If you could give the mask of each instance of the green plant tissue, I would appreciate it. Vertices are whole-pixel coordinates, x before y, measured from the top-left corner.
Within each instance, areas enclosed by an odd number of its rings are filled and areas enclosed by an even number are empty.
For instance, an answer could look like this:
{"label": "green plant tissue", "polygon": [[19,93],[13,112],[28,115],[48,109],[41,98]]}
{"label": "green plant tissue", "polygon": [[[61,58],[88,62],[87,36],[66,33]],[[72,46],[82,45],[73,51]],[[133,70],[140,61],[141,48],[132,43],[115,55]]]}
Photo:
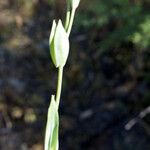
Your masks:
{"label": "green plant tissue", "polygon": [[59,141],[58,143],[58,137],[59,123],[59,119],[57,105],[55,100],[54,95],[52,95],[51,100],[51,102],[48,110],[47,123],[46,127],[45,142],[45,146],[44,150],[58,150],[59,144],[58,146]]}

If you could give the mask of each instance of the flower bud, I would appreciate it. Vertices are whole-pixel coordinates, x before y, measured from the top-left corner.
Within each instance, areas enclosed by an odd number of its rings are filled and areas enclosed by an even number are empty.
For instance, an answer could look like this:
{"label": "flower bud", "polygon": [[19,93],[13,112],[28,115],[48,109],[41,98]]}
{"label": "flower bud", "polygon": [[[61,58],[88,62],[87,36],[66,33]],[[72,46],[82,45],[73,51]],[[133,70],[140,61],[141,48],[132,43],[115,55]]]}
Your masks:
{"label": "flower bud", "polygon": [[68,0],[72,7],[72,8],[76,9],[78,7],[80,0]]}
{"label": "flower bud", "polygon": [[69,41],[68,36],[62,24],[61,20],[59,20],[57,26],[55,21],[53,21],[53,23],[50,36],[49,40],[50,48],[50,52],[52,60],[56,67],[56,68],[61,67],[63,67],[66,63],[68,57],[69,51]]}

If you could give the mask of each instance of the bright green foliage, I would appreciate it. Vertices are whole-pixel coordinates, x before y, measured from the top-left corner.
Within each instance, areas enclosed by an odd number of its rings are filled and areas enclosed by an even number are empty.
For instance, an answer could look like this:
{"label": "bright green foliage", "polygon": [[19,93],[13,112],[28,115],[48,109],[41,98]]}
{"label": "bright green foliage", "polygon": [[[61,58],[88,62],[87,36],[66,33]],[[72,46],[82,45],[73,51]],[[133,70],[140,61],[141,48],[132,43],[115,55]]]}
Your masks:
{"label": "bright green foliage", "polygon": [[67,57],[68,59],[69,49],[69,41],[68,36],[62,24],[61,20],[59,20],[57,26],[56,25],[55,21],[53,21],[52,29],[51,31],[49,43],[50,43],[50,51],[51,57],[53,62],[57,68],[59,67],[63,67],[66,63]]}
{"label": "bright green foliage", "polygon": [[57,106],[54,95],[52,95],[51,100],[51,102],[48,110],[47,123],[46,127],[45,140],[45,146],[44,150],[58,150],[58,137],[59,123],[59,119]]}
{"label": "bright green foliage", "polygon": [[[85,2],[85,7],[83,6],[86,13],[83,12],[79,14],[80,19],[76,24],[79,29],[81,25],[83,29],[90,31],[88,30],[100,29],[103,31],[98,33],[101,38],[100,39],[95,48],[100,50],[102,52],[113,49],[118,49],[121,47],[122,43],[132,43],[137,47],[141,46],[139,47],[146,49],[149,47],[150,40],[149,35],[150,26],[148,21],[150,17],[149,12],[144,5],[144,1],[140,0],[139,1],[121,0],[92,0],[91,2],[89,1]],[[105,31],[106,28],[108,32],[103,32]]]}
{"label": "bright green foliage", "polygon": [[149,19],[150,15],[149,17],[147,17],[143,23],[139,25],[139,28],[140,30],[134,33],[131,37],[131,39],[133,42],[135,44],[142,48],[146,48],[150,46],[150,17]]}

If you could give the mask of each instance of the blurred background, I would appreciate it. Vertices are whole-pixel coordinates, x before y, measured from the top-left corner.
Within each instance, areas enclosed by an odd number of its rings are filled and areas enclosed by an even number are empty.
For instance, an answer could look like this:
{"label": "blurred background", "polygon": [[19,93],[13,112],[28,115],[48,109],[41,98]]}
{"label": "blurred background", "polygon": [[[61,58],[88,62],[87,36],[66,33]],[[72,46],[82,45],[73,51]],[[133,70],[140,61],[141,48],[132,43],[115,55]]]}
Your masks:
{"label": "blurred background", "polygon": [[[150,150],[150,49],[150,4],[149,0],[81,0],[81,4],[77,11],[70,39],[71,44],[71,48],[68,60],[64,71],[63,88],[60,107],[60,150]],[[0,0],[0,150],[43,150],[43,145],[47,111],[51,94],[55,94],[57,75],[57,71],[52,63],[49,54],[49,47],[48,43],[49,35],[53,19],[65,18],[66,5],[64,0]]]}

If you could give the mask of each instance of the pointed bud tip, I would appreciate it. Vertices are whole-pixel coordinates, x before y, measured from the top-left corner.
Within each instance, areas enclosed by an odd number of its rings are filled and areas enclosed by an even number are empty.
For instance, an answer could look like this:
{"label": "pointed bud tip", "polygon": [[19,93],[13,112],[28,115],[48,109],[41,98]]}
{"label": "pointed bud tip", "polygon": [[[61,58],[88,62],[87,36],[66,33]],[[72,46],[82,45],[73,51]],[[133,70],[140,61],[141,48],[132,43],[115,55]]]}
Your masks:
{"label": "pointed bud tip", "polygon": [[69,0],[67,1],[71,4],[72,8],[76,9],[79,5],[80,1],[81,0]]}

